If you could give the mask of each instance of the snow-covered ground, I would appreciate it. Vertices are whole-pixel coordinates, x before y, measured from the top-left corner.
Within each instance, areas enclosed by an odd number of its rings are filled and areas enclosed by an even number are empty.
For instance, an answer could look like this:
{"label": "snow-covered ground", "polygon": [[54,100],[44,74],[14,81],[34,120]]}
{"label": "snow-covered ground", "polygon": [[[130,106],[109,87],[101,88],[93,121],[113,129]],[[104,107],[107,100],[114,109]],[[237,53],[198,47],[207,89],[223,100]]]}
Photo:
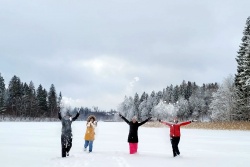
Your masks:
{"label": "snow-covered ground", "polygon": [[47,123],[33,122],[0,122],[0,163],[2,167],[88,167],[134,167],[142,166],[146,167],[157,166],[164,166],[179,167],[183,166],[198,167],[249,167],[250,161],[250,131],[229,131],[182,129],[182,137],[179,145],[181,156],[176,158],[172,157],[171,145],[169,139],[169,128],[153,128],[139,127],[139,147],[138,154],[132,155],[128,154],[128,149],[127,136],[129,128],[127,124],[123,122],[118,123],[106,122],[99,122],[96,132],[96,139],[94,143],[93,153],[88,153],[83,151],[83,138],[85,131],[85,122],[73,122],[72,127],[74,136],[73,141],[73,146],[69,157],[65,158],[61,158],[60,132],[61,126],[60,122]]}

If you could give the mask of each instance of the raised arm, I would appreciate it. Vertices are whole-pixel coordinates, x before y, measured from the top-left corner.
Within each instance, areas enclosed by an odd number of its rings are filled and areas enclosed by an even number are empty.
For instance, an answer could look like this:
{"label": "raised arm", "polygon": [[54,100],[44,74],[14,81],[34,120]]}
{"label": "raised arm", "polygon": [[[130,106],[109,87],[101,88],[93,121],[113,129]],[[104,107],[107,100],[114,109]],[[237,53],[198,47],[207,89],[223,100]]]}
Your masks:
{"label": "raised arm", "polygon": [[123,116],[119,113],[119,115],[128,125],[129,123],[129,121]]}
{"label": "raised arm", "polygon": [[184,122],[180,123],[180,126],[184,126],[189,124],[193,121],[186,121],[188,122]]}
{"label": "raised arm", "polygon": [[152,117],[149,117],[149,118],[145,120],[142,122],[138,123],[139,127],[140,126],[144,124],[149,121]]}
{"label": "raised arm", "polygon": [[168,122],[166,122],[159,120],[159,122],[166,125],[171,126],[172,124]]}
{"label": "raised arm", "polygon": [[75,117],[72,118],[72,121],[74,121],[78,118],[80,114],[79,111],[78,111]]}
{"label": "raised arm", "polygon": [[58,113],[58,118],[61,120],[62,119],[60,109]]}

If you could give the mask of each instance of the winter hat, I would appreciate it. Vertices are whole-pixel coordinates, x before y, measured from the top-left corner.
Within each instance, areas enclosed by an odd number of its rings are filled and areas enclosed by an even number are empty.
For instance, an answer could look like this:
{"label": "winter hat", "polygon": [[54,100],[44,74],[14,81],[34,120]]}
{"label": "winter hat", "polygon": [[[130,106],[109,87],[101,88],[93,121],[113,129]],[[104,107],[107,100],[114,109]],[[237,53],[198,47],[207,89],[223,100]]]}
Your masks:
{"label": "winter hat", "polygon": [[90,115],[87,119],[87,122],[89,122],[92,117],[94,121],[96,121],[96,117],[94,115]]}

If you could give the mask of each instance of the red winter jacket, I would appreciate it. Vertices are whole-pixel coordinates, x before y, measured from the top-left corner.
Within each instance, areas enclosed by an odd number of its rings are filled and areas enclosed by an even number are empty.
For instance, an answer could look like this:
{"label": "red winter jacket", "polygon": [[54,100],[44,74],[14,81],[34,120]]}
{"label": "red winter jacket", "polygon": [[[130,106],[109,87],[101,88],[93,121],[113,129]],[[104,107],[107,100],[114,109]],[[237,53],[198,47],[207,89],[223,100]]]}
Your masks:
{"label": "red winter jacket", "polygon": [[166,125],[170,126],[170,137],[180,137],[181,136],[180,131],[180,126],[182,126],[187,125],[191,123],[191,121],[184,122],[175,124],[173,124],[166,122],[162,122],[162,121],[160,122]]}

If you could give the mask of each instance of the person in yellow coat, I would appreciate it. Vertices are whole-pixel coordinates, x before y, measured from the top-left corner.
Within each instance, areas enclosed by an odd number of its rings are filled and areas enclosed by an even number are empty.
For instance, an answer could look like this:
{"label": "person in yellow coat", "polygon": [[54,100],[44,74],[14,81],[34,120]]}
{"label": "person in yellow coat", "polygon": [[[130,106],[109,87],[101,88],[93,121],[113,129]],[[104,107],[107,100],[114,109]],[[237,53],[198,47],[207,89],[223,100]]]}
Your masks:
{"label": "person in yellow coat", "polygon": [[93,149],[93,142],[95,138],[95,129],[97,125],[96,117],[94,115],[90,115],[87,119],[86,128],[87,126],[86,130],[84,140],[85,138],[84,151],[88,150],[87,149],[88,146],[89,148],[89,153],[91,153]]}

